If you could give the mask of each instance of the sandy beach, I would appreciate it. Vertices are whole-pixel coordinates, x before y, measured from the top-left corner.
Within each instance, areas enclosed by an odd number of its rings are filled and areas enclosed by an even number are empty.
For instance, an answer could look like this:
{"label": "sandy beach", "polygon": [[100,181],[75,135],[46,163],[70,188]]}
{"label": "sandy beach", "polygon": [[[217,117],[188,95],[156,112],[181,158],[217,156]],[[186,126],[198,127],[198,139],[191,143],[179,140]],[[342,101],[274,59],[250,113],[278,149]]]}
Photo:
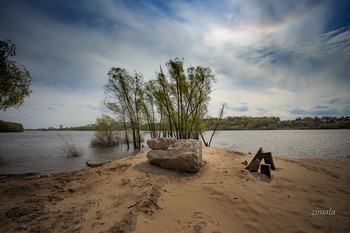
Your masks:
{"label": "sandy beach", "polygon": [[321,160],[311,159],[297,159],[273,156],[277,170],[272,172],[272,179],[258,173],[251,173],[243,168],[247,166],[241,163],[246,160],[250,162],[254,155],[245,154],[224,149],[202,147],[205,166],[197,173],[189,173],[166,170],[148,163],[145,151],[135,156],[119,160],[96,167],[76,172],[47,175],[37,175],[17,176],[0,179],[0,232],[159,232],[208,232],[212,233],[241,232],[350,232],[350,161]]}

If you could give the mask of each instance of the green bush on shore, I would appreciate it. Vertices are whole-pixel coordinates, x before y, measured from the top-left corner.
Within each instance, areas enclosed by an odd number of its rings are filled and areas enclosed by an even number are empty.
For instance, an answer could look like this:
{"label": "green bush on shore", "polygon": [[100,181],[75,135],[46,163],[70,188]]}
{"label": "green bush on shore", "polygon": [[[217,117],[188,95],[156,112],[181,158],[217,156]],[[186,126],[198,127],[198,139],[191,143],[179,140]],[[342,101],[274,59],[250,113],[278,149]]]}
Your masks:
{"label": "green bush on shore", "polygon": [[0,121],[0,132],[23,132],[24,130],[23,125],[19,123],[13,122],[8,122],[1,120]]}

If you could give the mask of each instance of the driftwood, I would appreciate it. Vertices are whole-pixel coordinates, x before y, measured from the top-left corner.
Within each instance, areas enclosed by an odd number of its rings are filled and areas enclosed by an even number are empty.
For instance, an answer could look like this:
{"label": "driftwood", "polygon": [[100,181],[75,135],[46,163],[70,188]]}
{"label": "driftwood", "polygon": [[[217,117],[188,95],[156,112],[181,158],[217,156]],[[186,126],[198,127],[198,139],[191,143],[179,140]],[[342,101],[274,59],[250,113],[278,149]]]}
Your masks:
{"label": "driftwood", "polygon": [[95,161],[86,161],[86,165],[90,167],[96,167],[101,166],[107,163],[109,163],[112,161],[101,161],[103,162]]}
{"label": "driftwood", "polygon": [[261,169],[261,174],[265,174],[266,175],[270,178],[271,178],[271,165],[269,164],[261,164],[260,171]]}
{"label": "driftwood", "polygon": [[271,165],[271,169],[274,170],[276,170],[272,156],[271,152],[265,152],[267,153],[263,153],[263,157],[264,157],[265,164],[269,164]]}
{"label": "driftwood", "polygon": [[245,168],[251,172],[257,172],[259,168],[261,161],[260,159],[256,158],[254,158],[251,162],[251,163]]}
{"label": "driftwood", "polygon": [[260,163],[264,158],[265,164],[270,164],[272,170],[275,170],[275,167],[271,152],[268,152],[264,153],[262,147],[260,147],[254,158],[253,158],[251,162],[251,163],[245,168],[251,172],[257,172],[259,168]]}

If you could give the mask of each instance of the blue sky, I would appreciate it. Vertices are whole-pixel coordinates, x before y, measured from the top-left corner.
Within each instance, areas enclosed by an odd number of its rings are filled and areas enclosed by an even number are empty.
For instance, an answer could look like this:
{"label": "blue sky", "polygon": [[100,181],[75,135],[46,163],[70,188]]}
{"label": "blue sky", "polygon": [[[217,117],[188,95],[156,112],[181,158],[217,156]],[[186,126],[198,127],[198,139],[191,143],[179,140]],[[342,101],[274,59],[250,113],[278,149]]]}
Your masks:
{"label": "blue sky", "polygon": [[217,80],[209,107],[209,115],[216,116],[220,107],[220,103],[227,103],[226,116],[278,116],[282,119],[292,119],[297,117],[330,115],[335,116],[350,115],[350,1],[340,0],[304,0],[276,1],[263,0],[191,1],[135,1],[89,0],[56,1],[52,0],[0,0],[0,39],[10,38],[17,46],[17,55],[14,59],[24,65],[31,72],[33,93],[19,110],[11,109],[0,113],[0,119],[21,122],[25,128],[75,126],[92,123],[104,110],[101,104],[104,98],[103,87],[108,78],[107,73],[111,67],[120,67],[141,72],[146,80],[154,78],[156,72],[168,59],[177,57],[185,59],[185,65],[210,67],[215,73]]}

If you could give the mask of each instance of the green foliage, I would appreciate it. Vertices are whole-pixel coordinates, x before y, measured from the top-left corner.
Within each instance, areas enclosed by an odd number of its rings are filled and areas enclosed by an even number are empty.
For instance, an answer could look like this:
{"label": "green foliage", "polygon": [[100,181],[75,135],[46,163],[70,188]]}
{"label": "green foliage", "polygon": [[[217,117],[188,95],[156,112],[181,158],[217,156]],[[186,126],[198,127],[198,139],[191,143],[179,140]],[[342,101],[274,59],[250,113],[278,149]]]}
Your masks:
{"label": "green foliage", "polygon": [[63,128],[62,130],[80,131],[92,131],[96,130],[96,125],[94,124],[87,124],[89,125],[75,127]]}
{"label": "green foliage", "polygon": [[[309,117],[301,118],[297,118],[294,120],[279,121],[281,120],[277,117],[245,117],[247,116],[239,117],[232,117],[230,116],[220,121],[218,128],[218,130],[265,130],[288,129],[350,129],[350,117],[329,117],[325,116],[321,118],[316,117],[314,118]],[[215,120],[216,122],[217,118],[208,118],[205,120],[208,130],[214,130]]]}
{"label": "green foliage", "polygon": [[157,73],[157,78],[146,83],[143,82],[141,75],[136,72],[132,75],[124,69],[112,67],[108,74],[109,76],[108,82],[105,86],[107,97],[104,105],[108,108],[116,115],[118,120],[123,123],[125,133],[127,139],[127,124],[129,124],[132,130],[134,148],[138,150],[141,146],[141,134],[140,136],[141,125],[146,122],[152,138],[160,136],[173,136],[177,138],[198,138],[198,136],[204,129],[204,124],[202,119],[206,116],[212,85],[215,80],[215,76],[209,68],[199,66],[195,67],[190,67],[185,71],[182,60],[177,58],[168,60],[166,64],[168,73],[166,75],[161,68],[159,73]]}
{"label": "green foliage", "polygon": [[160,133],[159,127],[157,127],[157,122],[156,124],[157,118],[157,113],[155,99],[153,95],[153,92],[152,87],[154,86],[150,80],[149,82],[145,84],[141,94],[142,98],[141,104],[142,110],[143,115],[147,123],[146,129],[145,127],[141,125],[140,129],[143,130],[147,129],[146,130],[150,132],[151,138],[155,138],[160,136],[159,131]]}
{"label": "green foliage", "polygon": [[111,132],[115,131],[119,129],[117,122],[111,117],[105,114],[102,114],[101,117],[97,117],[95,124],[95,129],[99,131],[105,131],[110,133]]}
{"label": "green foliage", "polygon": [[141,149],[141,137],[140,132],[142,108],[142,93],[143,83],[141,75],[135,72],[134,71],[134,75],[130,75],[125,69],[112,67],[108,74],[109,76],[108,83],[104,86],[108,99],[105,103],[105,106],[113,112],[121,122],[123,122],[128,147],[129,147],[129,143],[127,131],[127,123],[129,122],[131,126],[133,139],[134,149]]}
{"label": "green foliage", "polygon": [[94,124],[86,124],[88,125],[73,127],[58,128],[54,128],[50,127],[49,129],[41,128],[38,130],[53,131],[95,131],[96,129],[96,125]]}
{"label": "green foliage", "polygon": [[179,139],[194,138],[198,139],[198,135],[204,130],[204,125],[202,121],[205,117],[207,112],[207,107],[210,100],[210,94],[212,91],[212,86],[215,81],[215,77],[210,68],[202,67],[200,66],[187,68],[186,73],[183,64],[183,60],[176,58],[174,60],[170,59],[166,64],[168,71],[168,75],[164,74],[162,68],[158,74],[156,80],[151,81],[149,84],[152,88],[155,101],[160,117],[161,128],[164,132],[163,135],[167,134],[171,136],[174,136]]}
{"label": "green foliage", "polygon": [[91,145],[96,147],[100,146],[105,147],[110,147],[120,145],[120,135],[117,135],[115,131],[119,130],[119,128],[117,122],[111,117],[107,115],[103,114],[102,115],[101,117],[97,117],[95,125],[95,129],[97,130],[94,137],[91,142]]}
{"label": "green foliage", "polygon": [[19,123],[12,122],[8,122],[0,120],[0,132],[23,132],[24,130],[23,125]]}
{"label": "green foliage", "polygon": [[23,104],[24,98],[28,97],[32,92],[30,88],[31,83],[32,79],[28,70],[23,66],[19,66],[15,61],[9,60],[9,58],[16,55],[16,46],[8,39],[0,42],[0,109],[5,111],[11,107],[17,108]]}

